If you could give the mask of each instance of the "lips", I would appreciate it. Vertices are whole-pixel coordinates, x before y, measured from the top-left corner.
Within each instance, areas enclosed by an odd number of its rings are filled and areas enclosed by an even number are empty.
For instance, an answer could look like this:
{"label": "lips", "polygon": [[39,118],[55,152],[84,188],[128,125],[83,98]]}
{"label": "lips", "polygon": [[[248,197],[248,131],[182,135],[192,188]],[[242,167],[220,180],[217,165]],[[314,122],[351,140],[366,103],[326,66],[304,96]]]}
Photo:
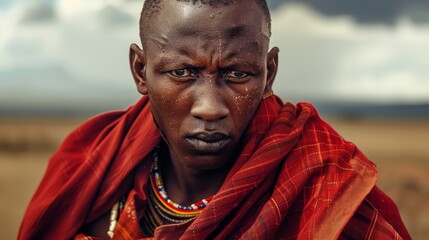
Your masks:
{"label": "lips", "polygon": [[201,132],[203,133],[198,133],[187,136],[186,139],[187,142],[190,146],[192,148],[200,153],[205,154],[210,154],[217,153],[221,151],[231,142],[231,138],[226,134],[222,133],[211,133]]}

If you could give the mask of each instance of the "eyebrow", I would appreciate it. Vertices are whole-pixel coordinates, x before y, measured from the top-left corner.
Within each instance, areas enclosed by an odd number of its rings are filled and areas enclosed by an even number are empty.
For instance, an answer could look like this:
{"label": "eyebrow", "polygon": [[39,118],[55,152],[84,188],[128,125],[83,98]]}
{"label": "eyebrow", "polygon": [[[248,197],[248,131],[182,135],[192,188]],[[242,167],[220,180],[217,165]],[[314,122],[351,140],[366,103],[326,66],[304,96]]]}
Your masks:
{"label": "eyebrow", "polygon": [[179,54],[172,57],[168,57],[166,56],[160,57],[156,64],[158,70],[162,69],[162,68],[171,64],[175,66],[182,66],[185,68],[199,68],[193,60],[195,60],[193,58],[188,55],[183,55]]}
{"label": "eyebrow", "polygon": [[[156,62],[157,70],[160,70],[167,66],[171,64],[177,67],[179,66],[184,68],[203,69],[204,67],[205,66],[200,66],[195,62],[193,58],[189,58],[189,56],[185,56],[185,58],[183,58],[179,59],[180,55],[176,55],[178,56],[170,57],[161,57],[157,63]],[[235,61],[233,57],[231,58],[225,58],[223,62],[224,63],[219,66],[219,69],[241,69],[244,67],[247,71],[251,71],[248,69],[258,69],[260,65],[256,62],[251,60],[249,61]]]}

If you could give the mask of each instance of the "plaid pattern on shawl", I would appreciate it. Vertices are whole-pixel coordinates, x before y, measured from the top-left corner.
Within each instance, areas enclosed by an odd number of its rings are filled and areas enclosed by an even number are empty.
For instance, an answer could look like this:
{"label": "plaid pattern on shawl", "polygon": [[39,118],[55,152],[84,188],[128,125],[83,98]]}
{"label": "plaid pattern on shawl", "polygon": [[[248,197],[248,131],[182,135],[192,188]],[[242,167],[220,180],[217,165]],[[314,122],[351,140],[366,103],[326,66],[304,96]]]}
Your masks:
{"label": "plaid pattern on shawl", "polygon": [[[410,239],[393,202],[374,186],[377,178],[375,167],[352,143],[347,142],[322,120],[310,104],[285,105],[276,96],[263,100],[246,133],[246,144],[222,186],[207,207],[195,220],[182,224],[157,227],[154,239],[355,239]],[[20,238],[59,236],[66,238],[74,237],[82,225],[92,221],[104,213],[129,190],[132,184],[131,176],[135,175],[134,186],[129,195],[126,206],[141,206],[140,210],[134,207],[134,216],[139,216],[144,209],[146,198],[143,190],[148,178],[149,167],[137,167],[142,158],[154,148],[159,139],[148,108],[146,97],[126,112],[101,116],[72,133],[51,161],[46,174],[28,209],[20,230]],[[135,239],[140,237],[138,220],[132,221],[122,212],[114,239]],[[64,152],[71,155],[78,149],[75,145],[86,148],[90,157],[84,157],[84,161],[75,159],[76,163],[63,156]],[[68,185],[58,189],[49,189],[53,183],[51,174],[59,169],[64,171],[57,181],[65,181]],[[80,144],[84,131],[92,131],[94,136],[84,144]],[[64,209],[64,217],[57,214]],[[72,196],[69,201],[64,201],[66,196]],[[87,176],[91,186],[86,186]],[[102,119],[102,124],[93,128]],[[124,145],[131,149],[125,152]],[[139,128],[145,122],[145,128]],[[81,196],[73,197],[73,193]]]}

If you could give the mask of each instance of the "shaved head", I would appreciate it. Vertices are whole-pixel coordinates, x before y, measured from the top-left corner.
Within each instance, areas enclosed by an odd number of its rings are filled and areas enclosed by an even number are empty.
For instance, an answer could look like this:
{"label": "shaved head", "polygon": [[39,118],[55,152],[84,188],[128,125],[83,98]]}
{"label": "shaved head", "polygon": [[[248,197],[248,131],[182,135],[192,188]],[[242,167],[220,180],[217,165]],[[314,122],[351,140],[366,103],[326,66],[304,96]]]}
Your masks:
{"label": "shaved head", "polygon": [[216,9],[219,8],[240,2],[249,1],[254,1],[260,6],[265,18],[266,22],[266,26],[269,33],[271,36],[271,17],[266,0],[145,0],[141,14],[139,23],[140,37],[143,47],[143,49],[146,41],[146,34],[152,19],[157,17],[162,9],[162,3],[165,1],[175,1],[179,2],[188,3],[196,6],[207,5],[212,6]]}

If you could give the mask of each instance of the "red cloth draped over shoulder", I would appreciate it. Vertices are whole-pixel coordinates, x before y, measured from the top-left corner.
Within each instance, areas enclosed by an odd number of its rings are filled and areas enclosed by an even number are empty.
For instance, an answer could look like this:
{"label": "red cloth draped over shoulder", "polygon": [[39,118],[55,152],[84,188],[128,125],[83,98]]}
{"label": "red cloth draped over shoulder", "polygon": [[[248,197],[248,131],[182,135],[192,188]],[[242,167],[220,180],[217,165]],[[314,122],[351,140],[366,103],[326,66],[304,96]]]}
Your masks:
{"label": "red cloth draped over shoulder", "polygon": [[69,239],[75,235],[83,224],[94,220],[106,212],[129,190],[135,168],[148,153],[158,144],[160,137],[157,130],[150,112],[150,107],[147,96],[143,98],[126,111],[111,112],[97,116],[82,125],[69,135],[50,160],[45,174],[25,213],[17,239]]}
{"label": "red cloth draped over shoulder", "polygon": [[[411,239],[401,220],[395,204],[375,186],[377,175],[375,167],[353,144],[346,141],[318,116],[317,112],[310,104],[304,103],[296,105],[284,104],[275,96],[262,101],[245,135],[246,144],[224,183],[204,211],[194,220],[182,225],[164,225],[155,230],[155,239],[279,239],[396,239]],[[155,146],[159,140],[146,97],[126,112],[103,115],[87,123],[70,135],[51,160],[45,177],[30,204],[20,229],[20,238],[63,236],[67,239],[75,235],[82,224],[93,220],[105,212],[124,194],[131,189],[131,176],[139,163]],[[141,185],[135,184],[132,191],[145,200]],[[136,176],[135,183],[147,181],[147,173]],[[122,239],[121,234],[115,234],[114,239]],[[121,229],[125,234],[128,229]]]}

